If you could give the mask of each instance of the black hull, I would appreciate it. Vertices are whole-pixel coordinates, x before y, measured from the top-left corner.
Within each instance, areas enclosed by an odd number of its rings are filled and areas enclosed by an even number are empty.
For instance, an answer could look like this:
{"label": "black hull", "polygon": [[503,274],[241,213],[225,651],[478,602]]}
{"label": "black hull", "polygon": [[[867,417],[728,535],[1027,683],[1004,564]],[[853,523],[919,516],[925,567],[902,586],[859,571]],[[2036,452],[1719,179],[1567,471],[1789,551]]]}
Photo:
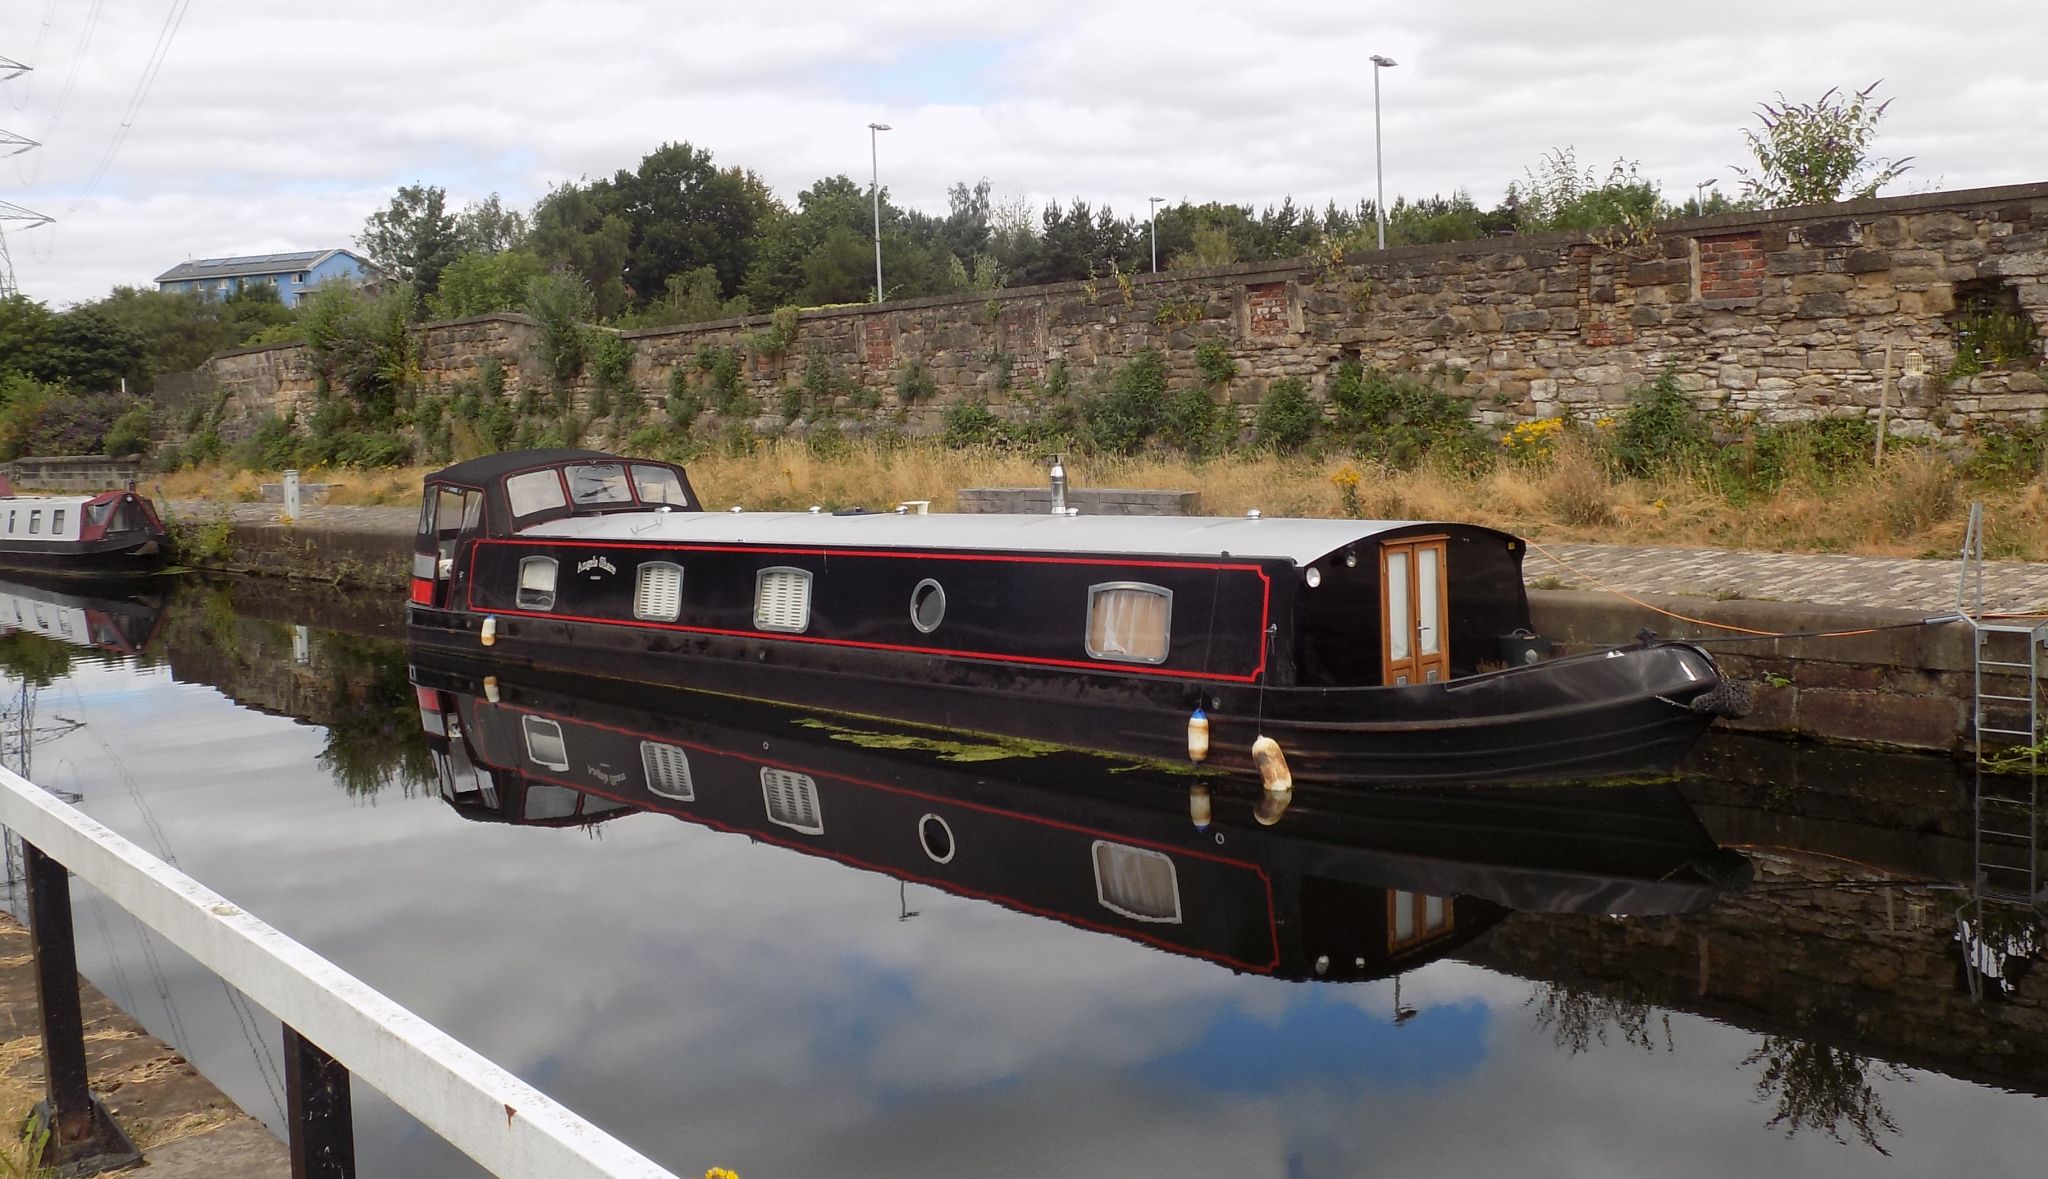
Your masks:
{"label": "black hull", "polygon": [[1568,658],[1435,684],[1391,688],[1303,689],[1157,678],[716,636],[660,634],[602,623],[500,618],[494,646],[480,646],[477,615],[414,606],[409,631],[413,642],[499,663],[715,692],[758,700],[1038,741],[1171,763],[1186,763],[1188,716],[1199,705],[1210,719],[1212,767],[1250,769],[1250,745],[1261,734],[1278,740],[1296,780],[1310,782],[1451,784],[1572,780],[1671,774],[1714,717],[1691,704],[1721,684],[1710,660],[1691,646],[1663,644]]}
{"label": "black hull", "polygon": [[[1255,973],[1335,980],[1382,976],[1442,955],[1505,916],[1507,910],[1641,914],[1697,911],[1748,881],[1746,860],[1718,848],[1671,786],[1621,791],[1596,787],[1366,792],[1304,788],[1271,824],[1253,818],[1259,783],[1217,774],[1166,773],[1070,752],[958,758],[958,743],[927,741],[900,726],[835,724],[798,710],[678,690],[508,670],[414,648],[413,682],[443,695],[422,708],[460,715],[460,725],[431,724],[428,740],[462,744],[464,761],[491,770],[490,799],[443,788],[444,800],[469,819],[546,826],[583,825],[647,811]],[[1180,899],[1170,922],[1110,909],[1090,868],[1102,840],[1169,858]],[[1394,892],[1442,898],[1455,923],[1439,935],[1397,944],[1386,925]],[[763,800],[772,775],[801,775],[811,797],[798,830]],[[686,789],[656,787],[644,743],[656,742],[687,757]],[[538,756],[524,722],[535,717],[554,725],[555,748]],[[1191,788],[1212,806],[1213,822],[1190,822]],[[929,823],[943,824],[943,847],[926,841]],[[585,799],[573,811],[560,800],[566,790]]]}
{"label": "black hull", "polygon": [[58,542],[43,546],[20,544],[0,544],[0,570],[19,570],[48,577],[110,579],[145,576],[161,570],[168,562],[169,550],[167,538],[153,534],[106,541]]}

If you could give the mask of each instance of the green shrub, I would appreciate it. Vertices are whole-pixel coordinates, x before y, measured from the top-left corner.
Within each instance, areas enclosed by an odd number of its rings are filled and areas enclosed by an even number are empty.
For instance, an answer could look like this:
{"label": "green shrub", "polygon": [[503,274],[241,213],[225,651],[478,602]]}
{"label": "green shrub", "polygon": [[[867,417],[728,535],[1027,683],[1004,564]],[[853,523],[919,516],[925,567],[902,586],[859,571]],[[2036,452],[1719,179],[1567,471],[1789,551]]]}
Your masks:
{"label": "green shrub", "polygon": [[897,396],[901,404],[910,405],[937,395],[938,391],[937,381],[922,361],[912,361],[905,364],[900,371],[896,387]]}
{"label": "green shrub", "polygon": [[118,457],[146,452],[154,436],[154,415],[147,405],[138,404],[124,413],[111,424],[105,436],[103,451],[107,456]]}
{"label": "green shrub", "polygon": [[1357,359],[1343,363],[1328,390],[1334,414],[1333,430],[1338,437],[1361,452],[1394,466],[1408,467],[1433,454],[1461,466],[1479,466],[1495,457],[1471,419],[1464,403],[1431,386],[1377,369],[1366,369]]}
{"label": "green shrub", "polygon": [[1145,349],[1116,369],[1102,394],[1086,399],[1080,411],[1090,448],[1108,454],[1132,454],[1158,430],[1166,396],[1165,362],[1157,350]]}
{"label": "green shrub", "polygon": [[1298,378],[1288,377],[1273,382],[1259,406],[1256,421],[1257,436],[1260,444],[1281,453],[1297,453],[1312,440],[1321,418],[1320,411],[1310,396],[1306,384]]}
{"label": "green shrub", "polygon": [[852,452],[852,443],[844,435],[836,421],[825,421],[814,426],[805,437],[805,445],[812,455],[821,459],[836,459],[845,457]]}
{"label": "green shrub", "polygon": [[670,423],[679,430],[687,432],[704,409],[703,399],[690,386],[682,370],[677,369],[671,372],[665,409]]}
{"label": "green shrub", "polygon": [[714,404],[721,415],[733,414],[741,411],[746,400],[742,361],[736,350],[729,348],[718,348],[713,351],[709,375]]}
{"label": "green shrub", "polygon": [[1227,408],[1213,401],[1208,387],[1196,387],[1181,390],[1169,395],[1161,413],[1159,433],[1163,440],[1189,457],[1197,459],[1214,455],[1224,448],[1223,418]]}
{"label": "green shrub", "polygon": [[1219,386],[1227,383],[1237,375],[1236,363],[1230,356],[1227,346],[1220,340],[1210,339],[1198,344],[1195,351],[1195,360],[1206,381]]}
{"label": "green shrub", "polygon": [[1707,460],[1712,454],[1712,439],[1706,420],[1688,396],[1678,386],[1675,371],[1667,368],[1655,381],[1631,394],[1626,407],[1616,420],[1608,449],[1617,468],[1626,475],[1643,476],[1661,470],[1672,470]]}
{"label": "green shrub", "polygon": [[1969,477],[1996,485],[2011,486],[2027,483],[2048,469],[2048,419],[2037,418],[2031,421],[1986,425],[1977,432],[1971,456],[1964,469]]}
{"label": "green shrub", "polygon": [[943,441],[949,446],[995,445],[1004,440],[1003,421],[985,404],[974,401],[962,401],[949,406],[943,415]]}
{"label": "green shrub", "polygon": [[550,273],[530,280],[525,291],[525,310],[539,328],[535,348],[542,370],[557,389],[562,389],[581,372],[587,362],[589,343],[582,324],[591,317],[592,305],[588,289],[581,280],[564,274]]}

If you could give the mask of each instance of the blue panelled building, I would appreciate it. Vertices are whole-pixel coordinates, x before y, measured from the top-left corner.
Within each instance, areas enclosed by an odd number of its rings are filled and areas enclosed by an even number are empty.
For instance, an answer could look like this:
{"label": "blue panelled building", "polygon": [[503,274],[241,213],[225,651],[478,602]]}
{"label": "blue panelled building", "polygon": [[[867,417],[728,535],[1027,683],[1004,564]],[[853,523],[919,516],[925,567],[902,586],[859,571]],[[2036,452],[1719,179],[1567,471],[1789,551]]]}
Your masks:
{"label": "blue panelled building", "polygon": [[186,261],[156,277],[161,292],[197,292],[208,298],[225,299],[249,285],[264,283],[275,287],[285,307],[294,307],[305,294],[324,281],[342,280],[357,285],[373,285],[381,276],[379,270],[360,256],[343,248]]}

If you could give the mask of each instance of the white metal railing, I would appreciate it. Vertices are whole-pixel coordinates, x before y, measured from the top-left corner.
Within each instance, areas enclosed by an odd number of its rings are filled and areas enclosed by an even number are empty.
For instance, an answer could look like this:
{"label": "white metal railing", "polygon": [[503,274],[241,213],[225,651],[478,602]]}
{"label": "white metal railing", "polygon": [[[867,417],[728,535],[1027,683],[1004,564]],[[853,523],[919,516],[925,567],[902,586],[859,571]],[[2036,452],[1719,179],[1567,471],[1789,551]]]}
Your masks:
{"label": "white metal railing", "polygon": [[0,767],[0,822],[279,1018],[286,1025],[495,1175],[525,1179],[676,1178],[669,1172],[330,962],[21,776]]}

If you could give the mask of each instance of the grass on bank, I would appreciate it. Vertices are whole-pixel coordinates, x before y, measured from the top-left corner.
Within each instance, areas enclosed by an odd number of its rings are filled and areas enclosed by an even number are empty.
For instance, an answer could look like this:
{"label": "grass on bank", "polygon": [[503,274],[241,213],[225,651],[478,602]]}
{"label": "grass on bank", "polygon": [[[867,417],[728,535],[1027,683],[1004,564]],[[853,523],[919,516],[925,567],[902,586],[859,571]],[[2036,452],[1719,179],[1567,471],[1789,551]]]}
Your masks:
{"label": "grass on bank", "polygon": [[[2048,484],[2039,476],[2023,483],[1975,479],[1946,454],[1929,447],[1903,447],[1878,465],[1786,479],[1764,492],[1730,485],[1713,467],[1677,464],[1634,476],[1617,472],[1591,441],[1565,435],[1535,455],[1477,471],[1427,462],[1406,470],[1351,456],[1304,457],[1249,450],[1202,461],[1159,455],[1071,457],[1067,464],[1076,487],[1195,489],[1208,514],[1233,515],[1255,508],[1270,516],[1445,519],[1492,525],[1539,540],[1947,558],[1960,548],[1968,503],[1985,502],[1988,553],[1997,558],[2048,559]],[[953,511],[959,487],[1044,486],[1047,471],[1041,458],[1011,450],[914,442],[886,445],[855,442],[822,456],[798,439],[767,440],[747,454],[706,453],[687,465],[706,507],[787,510],[857,506],[883,511],[904,500],[929,499],[935,511]],[[415,505],[426,469],[310,471],[304,478],[336,485],[327,503]],[[277,473],[206,468],[167,473],[151,482],[161,499],[253,502]]]}

